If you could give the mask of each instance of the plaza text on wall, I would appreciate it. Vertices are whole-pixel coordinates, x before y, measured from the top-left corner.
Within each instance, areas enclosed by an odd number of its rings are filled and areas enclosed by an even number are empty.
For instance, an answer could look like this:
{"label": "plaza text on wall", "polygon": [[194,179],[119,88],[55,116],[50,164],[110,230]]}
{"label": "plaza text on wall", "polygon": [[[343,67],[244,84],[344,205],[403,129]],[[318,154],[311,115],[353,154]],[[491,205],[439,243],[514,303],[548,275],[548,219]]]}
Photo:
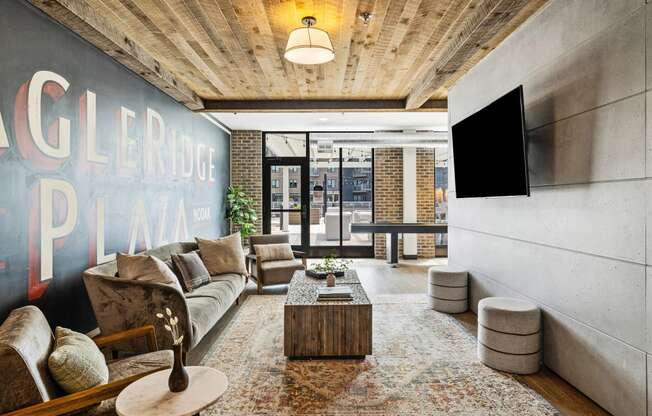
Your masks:
{"label": "plaza text on wall", "polygon": [[95,326],[81,278],[85,268],[114,259],[117,251],[133,253],[175,241],[186,241],[197,235],[212,237],[224,234],[224,190],[228,182],[228,135],[201,116],[194,114],[30,6],[21,2],[2,2],[0,9],[0,50],[3,61],[0,73],[0,320],[14,307],[32,302],[44,310],[51,323],[87,330]]}

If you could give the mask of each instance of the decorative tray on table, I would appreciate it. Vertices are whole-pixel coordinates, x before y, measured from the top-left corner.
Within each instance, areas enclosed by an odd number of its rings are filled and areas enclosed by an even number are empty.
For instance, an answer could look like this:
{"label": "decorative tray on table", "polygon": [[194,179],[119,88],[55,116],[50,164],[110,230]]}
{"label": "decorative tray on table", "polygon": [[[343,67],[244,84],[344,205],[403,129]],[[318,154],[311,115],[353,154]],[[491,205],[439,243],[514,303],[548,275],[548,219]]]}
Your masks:
{"label": "decorative tray on table", "polygon": [[[329,273],[330,272],[322,272],[312,269],[307,269],[305,272],[306,276],[307,276],[320,279],[326,279],[326,278]],[[333,274],[337,277],[342,277],[345,275],[345,271],[334,271]]]}

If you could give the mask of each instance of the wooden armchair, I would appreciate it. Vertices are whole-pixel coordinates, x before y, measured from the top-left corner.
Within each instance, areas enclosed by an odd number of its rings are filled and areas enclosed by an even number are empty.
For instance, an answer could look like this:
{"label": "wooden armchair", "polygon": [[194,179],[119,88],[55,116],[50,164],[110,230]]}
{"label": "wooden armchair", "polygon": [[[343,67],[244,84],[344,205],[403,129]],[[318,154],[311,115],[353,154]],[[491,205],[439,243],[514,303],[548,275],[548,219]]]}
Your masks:
{"label": "wooden armchair", "polygon": [[77,393],[67,394],[61,391],[49,374],[47,363],[54,341],[50,328],[44,316],[39,309],[33,306],[27,306],[13,311],[0,328],[0,373],[4,374],[6,383],[0,391],[0,413],[4,416],[52,416],[72,413],[86,409],[118,395],[124,388],[136,380],[154,372],[171,367],[173,362],[173,355],[171,350],[158,351],[154,327],[150,325],[94,339],[99,348],[110,348],[118,343],[145,337],[149,353],[107,362],[109,370],[109,382]]}

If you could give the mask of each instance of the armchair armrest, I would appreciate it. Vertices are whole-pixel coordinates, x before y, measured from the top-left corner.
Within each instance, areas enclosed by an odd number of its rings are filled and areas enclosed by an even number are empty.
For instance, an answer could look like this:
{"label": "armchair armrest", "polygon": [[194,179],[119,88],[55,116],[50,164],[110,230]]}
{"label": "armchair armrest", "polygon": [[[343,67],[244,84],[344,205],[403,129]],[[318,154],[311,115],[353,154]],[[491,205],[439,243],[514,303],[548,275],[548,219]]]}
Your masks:
{"label": "armchair armrest", "polygon": [[86,390],[71,394],[4,414],[3,416],[51,416],[62,415],[82,410],[118,395],[122,390],[135,381],[145,376],[161,370],[162,369],[155,369],[106,384],[97,386]]}
{"label": "armchair armrest", "polygon": [[100,348],[113,345],[116,343],[142,337],[146,337],[148,347],[150,352],[157,351],[158,347],[156,337],[154,325],[147,325],[142,327],[132,329],[106,336],[100,336],[93,339],[97,346]]}
{"label": "armchair armrest", "polygon": [[294,257],[297,258],[301,258],[304,266],[307,266],[306,252],[295,250],[293,250]]}
{"label": "armchair armrest", "polygon": [[256,261],[257,256],[254,254],[251,253],[247,254],[245,258],[246,264],[246,268],[250,276],[252,274],[252,270],[251,267],[252,263],[255,263]]}
{"label": "armchair armrest", "polygon": [[[106,276],[84,273],[84,281],[87,292],[100,329],[102,334],[110,335],[126,331],[135,328],[149,325],[154,326],[159,349],[172,349],[172,342],[171,338],[165,329],[163,320],[156,318],[156,313],[163,312],[166,307],[171,309],[179,321],[179,327],[184,337],[184,350],[189,351],[193,345],[193,336],[190,316],[184,295],[174,287],[154,282],[129,280]],[[120,343],[127,346],[131,344],[132,348],[139,352],[144,349],[144,343],[140,340],[132,339]]]}

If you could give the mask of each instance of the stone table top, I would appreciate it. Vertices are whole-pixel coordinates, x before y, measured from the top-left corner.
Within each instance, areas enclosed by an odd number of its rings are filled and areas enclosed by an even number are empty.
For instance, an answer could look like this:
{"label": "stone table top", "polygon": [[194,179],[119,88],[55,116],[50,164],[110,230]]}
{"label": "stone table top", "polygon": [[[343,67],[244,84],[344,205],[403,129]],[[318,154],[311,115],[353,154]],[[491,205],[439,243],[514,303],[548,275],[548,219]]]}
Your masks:
{"label": "stone table top", "polygon": [[177,393],[170,392],[168,386],[168,378],[171,370],[163,370],[144,377],[126,387],[119,395],[116,401],[116,411],[119,416],[190,416],[198,413],[216,402],[227,389],[228,383],[226,375],[220,371],[212,368],[200,366],[190,366],[186,367],[189,377],[189,386],[185,391]]}
{"label": "stone table top", "polygon": [[352,290],[352,301],[318,301],[318,287],[326,287],[326,279],[320,279],[306,276],[304,270],[299,270],[294,273],[288,289],[286,301],[286,305],[322,305],[343,304],[360,305],[371,304],[359,280],[355,270],[347,270],[344,277],[336,278],[336,286],[349,286]]}

